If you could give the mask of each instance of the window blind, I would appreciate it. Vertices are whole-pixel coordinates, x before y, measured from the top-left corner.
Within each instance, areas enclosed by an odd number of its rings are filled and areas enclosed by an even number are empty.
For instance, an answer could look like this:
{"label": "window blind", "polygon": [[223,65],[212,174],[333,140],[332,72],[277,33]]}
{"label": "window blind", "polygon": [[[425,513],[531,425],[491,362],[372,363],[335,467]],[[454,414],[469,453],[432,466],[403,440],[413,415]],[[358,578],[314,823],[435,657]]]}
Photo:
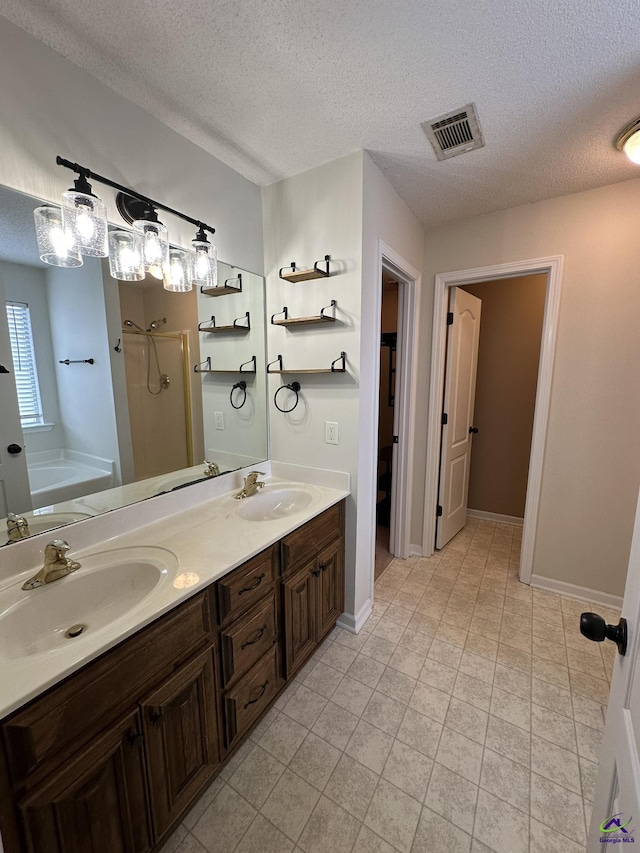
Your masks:
{"label": "window blind", "polygon": [[29,308],[27,304],[11,301],[7,301],[6,305],[10,342],[12,352],[20,415],[22,426],[31,426],[43,423],[42,407],[37,373]]}

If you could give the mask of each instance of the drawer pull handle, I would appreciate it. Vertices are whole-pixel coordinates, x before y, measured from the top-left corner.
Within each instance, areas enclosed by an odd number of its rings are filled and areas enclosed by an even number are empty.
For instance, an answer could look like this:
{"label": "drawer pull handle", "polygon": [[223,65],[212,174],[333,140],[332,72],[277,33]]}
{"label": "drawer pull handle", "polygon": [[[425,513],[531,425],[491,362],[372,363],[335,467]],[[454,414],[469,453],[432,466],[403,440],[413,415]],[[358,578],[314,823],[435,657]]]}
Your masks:
{"label": "drawer pull handle", "polygon": [[329,564],[327,563],[321,563],[319,566],[320,569],[324,572],[329,568]]}
{"label": "drawer pull handle", "polygon": [[318,577],[320,574],[320,569],[316,569],[318,570],[312,570],[312,574],[316,577]]}
{"label": "drawer pull handle", "polygon": [[241,650],[244,650],[248,646],[252,645],[258,642],[262,637],[268,626],[265,623],[258,632],[254,639],[247,641],[241,645]]}
{"label": "drawer pull handle", "polygon": [[257,588],[260,584],[262,580],[265,576],[265,573],[262,573],[257,579],[254,584],[248,587],[244,588],[239,591],[238,595],[242,595],[243,593],[251,591]]}
{"label": "drawer pull handle", "polygon": [[244,706],[245,711],[250,705],[257,703],[261,699],[265,692],[268,684],[269,683],[268,678],[261,687],[259,693],[257,697],[253,699],[248,701]]}
{"label": "drawer pull handle", "polygon": [[164,718],[164,714],[160,711],[156,711],[151,714],[151,720],[152,724],[155,728],[159,728],[162,724]]}

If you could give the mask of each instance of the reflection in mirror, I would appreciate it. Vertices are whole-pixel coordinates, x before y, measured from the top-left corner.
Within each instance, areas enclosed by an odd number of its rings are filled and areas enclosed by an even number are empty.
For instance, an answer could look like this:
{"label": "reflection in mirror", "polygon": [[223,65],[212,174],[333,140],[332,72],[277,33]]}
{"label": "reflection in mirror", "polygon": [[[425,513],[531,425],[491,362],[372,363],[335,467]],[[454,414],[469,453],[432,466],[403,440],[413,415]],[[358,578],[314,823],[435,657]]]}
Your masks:
{"label": "reflection in mirror", "polygon": [[118,282],[109,275],[108,260],[86,257],[82,268],[68,269],[48,266],[39,261],[32,216],[38,200],[0,187],[0,306],[0,362],[0,543],[17,540],[268,458],[265,361],[264,278],[218,262],[218,289],[205,293],[199,287],[184,293],[169,292],[152,276],[140,282]]}

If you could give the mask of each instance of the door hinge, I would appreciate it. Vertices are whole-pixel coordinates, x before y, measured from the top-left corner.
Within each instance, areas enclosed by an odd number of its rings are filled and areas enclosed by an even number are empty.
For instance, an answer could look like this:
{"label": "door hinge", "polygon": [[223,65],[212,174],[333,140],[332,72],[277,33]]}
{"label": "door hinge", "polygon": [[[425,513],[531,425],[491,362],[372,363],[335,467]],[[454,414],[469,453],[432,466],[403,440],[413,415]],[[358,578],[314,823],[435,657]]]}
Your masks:
{"label": "door hinge", "polygon": [[437,517],[441,517],[443,514],[443,509],[441,505],[438,505],[437,507],[437,511],[436,513]]}
{"label": "door hinge", "polygon": [[398,444],[399,442],[399,436],[397,435],[393,435],[392,438],[392,443],[394,444]]}
{"label": "door hinge", "polygon": [[454,313],[452,312],[448,312],[447,315],[447,325],[452,325],[454,321]]}
{"label": "door hinge", "polygon": [[447,425],[448,421],[448,414],[446,413],[442,413],[441,424],[443,425]]}

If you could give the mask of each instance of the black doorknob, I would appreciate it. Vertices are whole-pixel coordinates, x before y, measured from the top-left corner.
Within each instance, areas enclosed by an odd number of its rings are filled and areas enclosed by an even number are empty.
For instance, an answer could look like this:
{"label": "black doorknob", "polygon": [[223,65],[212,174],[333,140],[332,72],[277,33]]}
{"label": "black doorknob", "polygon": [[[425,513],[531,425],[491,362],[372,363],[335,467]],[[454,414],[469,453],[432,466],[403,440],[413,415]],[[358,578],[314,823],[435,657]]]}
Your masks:
{"label": "black doorknob", "polygon": [[586,612],[581,614],[580,621],[580,633],[591,641],[602,642],[606,639],[613,641],[617,645],[619,653],[623,656],[625,655],[627,646],[627,621],[623,618],[620,619],[618,625],[607,625],[602,617],[594,613]]}
{"label": "black doorknob", "polygon": [[471,426],[469,428],[469,434],[477,434],[479,431],[479,429],[475,427]]}
{"label": "black doorknob", "polygon": [[22,451],[22,447],[18,444],[12,443],[7,448],[8,453],[13,454],[13,455],[18,454]]}

